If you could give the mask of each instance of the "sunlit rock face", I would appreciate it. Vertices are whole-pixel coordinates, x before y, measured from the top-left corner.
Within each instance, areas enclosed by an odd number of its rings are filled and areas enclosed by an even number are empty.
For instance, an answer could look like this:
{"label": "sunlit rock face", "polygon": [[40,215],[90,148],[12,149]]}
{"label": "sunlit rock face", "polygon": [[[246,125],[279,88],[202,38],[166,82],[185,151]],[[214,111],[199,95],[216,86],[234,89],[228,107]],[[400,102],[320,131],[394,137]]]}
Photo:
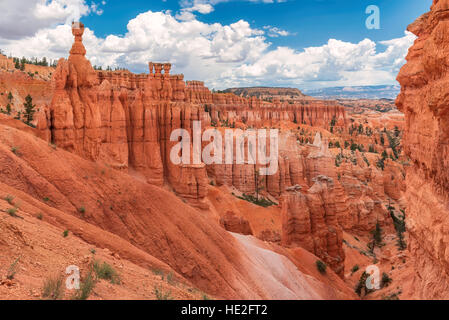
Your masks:
{"label": "sunlit rock face", "polygon": [[418,18],[408,29],[419,37],[407,55],[407,63],[401,70],[398,77],[401,87],[401,92],[396,101],[398,108],[405,113],[406,120],[404,144],[406,153],[414,163],[407,171],[406,185],[407,187],[406,196],[408,204],[407,213],[407,225],[410,232],[410,249],[416,261],[415,289],[421,298],[431,299],[440,298],[449,298],[449,157],[449,55],[449,0],[434,0],[431,11]]}
{"label": "sunlit rock face", "polygon": [[[177,142],[170,141],[170,134],[176,129],[183,128],[192,135],[193,121],[201,121],[203,130],[211,125],[225,124],[230,127],[278,127],[285,122],[327,127],[333,119],[337,127],[344,127],[348,124],[344,107],[332,103],[314,100],[297,105],[275,101],[271,103],[254,98],[249,99],[230,94],[213,93],[200,81],[184,81],[183,75],[170,75],[171,63],[149,63],[149,73],[136,75],[125,70],[111,71],[96,71],[85,57],[86,50],[82,42],[84,27],[83,23],[73,23],[72,30],[75,40],[68,59],[61,59],[52,78],[53,98],[45,115],[40,118],[38,125],[42,137],[53,143],[92,161],[100,161],[116,169],[132,172],[148,182],[160,186],[167,182],[172,186],[175,192],[190,203],[202,208],[208,208],[204,201],[206,194],[207,170],[214,173],[219,184],[233,185],[243,192],[251,193],[255,192],[254,165],[206,166],[202,164],[174,165],[170,160],[170,151]],[[298,182],[301,165],[285,158],[279,160],[280,172],[266,180],[267,191],[276,196],[280,195],[284,187]]]}

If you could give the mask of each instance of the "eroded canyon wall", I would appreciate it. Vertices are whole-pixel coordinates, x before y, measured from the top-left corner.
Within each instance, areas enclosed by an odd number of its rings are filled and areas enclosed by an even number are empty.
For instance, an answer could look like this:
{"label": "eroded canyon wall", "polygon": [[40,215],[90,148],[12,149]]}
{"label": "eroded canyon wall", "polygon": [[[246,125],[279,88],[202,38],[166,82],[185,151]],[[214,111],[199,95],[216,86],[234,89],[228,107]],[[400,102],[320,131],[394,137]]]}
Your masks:
{"label": "eroded canyon wall", "polygon": [[[309,100],[294,102],[281,102],[278,98],[270,102],[251,97],[245,98],[229,93],[213,93],[200,81],[184,81],[183,75],[172,75],[170,63],[149,63],[149,74],[134,74],[126,70],[110,71],[96,71],[85,57],[86,51],[82,42],[84,25],[75,23],[72,30],[75,40],[68,59],[60,60],[51,80],[53,97],[49,107],[39,114],[38,129],[42,138],[86,159],[105,164],[112,168],[127,172],[142,181],[171,189],[186,202],[200,209],[208,209],[207,191],[209,184],[237,189],[243,196],[258,193],[259,189],[268,197],[279,203],[284,216],[282,230],[266,229],[268,233],[277,235],[272,242],[278,242],[282,232],[282,243],[288,247],[303,246],[322,259],[342,277],[344,273],[343,231],[367,233],[378,223],[387,223],[388,215],[385,205],[386,197],[400,198],[399,182],[386,179],[385,174],[359,152],[347,150],[345,158],[337,165],[336,154],[328,149],[330,140],[321,135],[336,133],[344,134],[349,130],[348,118],[344,107],[331,101]],[[259,181],[256,172],[259,166],[248,162],[217,165],[193,164],[176,165],[170,159],[170,152],[177,141],[169,141],[172,131],[183,128],[193,137],[193,121],[201,121],[202,130],[214,127],[222,133],[226,130],[280,128],[278,167],[278,172]],[[231,214],[221,217],[221,224],[228,230],[249,234],[253,232],[248,221]],[[393,172],[394,166],[385,161],[385,172]],[[302,142],[306,136],[300,134],[300,129],[309,131],[307,141]],[[291,188],[301,187],[292,194]]]}
{"label": "eroded canyon wall", "polygon": [[430,12],[422,16],[407,29],[418,36],[407,57],[407,63],[401,70],[398,76],[402,91],[396,101],[397,107],[405,113],[406,121],[404,142],[406,154],[413,160],[413,166],[407,170],[406,182],[407,186],[406,196],[408,204],[406,221],[410,235],[410,249],[416,261],[415,291],[420,298],[432,299],[439,298],[449,298],[449,140],[449,0],[434,0]]}
{"label": "eroded canyon wall", "polygon": [[[198,120],[202,121],[202,128],[219,125],[231,128],[248,128],[279,127],[283,122],[328,128],[333,119],[336,127],[344,127],[348,124],[344,107],[329,102],[317,101],[295,105],[278,101],[271,103],[254,98],[248,99],[231,94],[213,93],[199,81],[184,81],[183,75],[170,75],[170,63],[149,63],[150,74],[133,74],[127,71],[95,71],[85,57],[86,51],[82,42],[83,24],[74,24],[73,33],[75,40],[68,59],[61,59],[52,79],[54,94],[50,106],[38,124],[42,137],[89,160],[100,161],[114,168],[134,173],[151,184],[160,185],[167,181],[177,194],[193,204],[205,208],[204,199],[208,182],[206,165],[175,165],[169,160],[170,151],[176,142],[169,141],[173,130],[181,128],[192,134],[193,121]],[[226,182],[248,193],[254,192],[254,165],[228,166],[230,172],[216,178],[220,182]],[[266,182],[268,192],[278,196],[284,190],[278,176]]]}

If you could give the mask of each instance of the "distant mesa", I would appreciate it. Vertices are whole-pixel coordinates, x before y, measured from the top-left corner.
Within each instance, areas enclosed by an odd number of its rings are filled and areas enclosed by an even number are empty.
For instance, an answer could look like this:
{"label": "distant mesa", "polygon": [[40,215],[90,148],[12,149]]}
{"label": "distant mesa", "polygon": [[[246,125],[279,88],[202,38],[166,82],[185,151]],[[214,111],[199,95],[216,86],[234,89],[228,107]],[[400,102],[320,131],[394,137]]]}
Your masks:
{"label": "distant mesa", "polygon": [[281,101],[291,101],[310,100],[315,99],[302,93],[299,89],[295,88],[281,87],[241,87],[237,88],[229,88],[223,91],[225,93],[232,93],[238,96],[247,98],[254,97],[264,100],[269,100],[278,99]]}
{"label": "distant mesa", "polygon": [[313,97],[321,99],[395,99],[399,93],[400,89],[399,85],[378,85],[376,86],[356,86],[336,87],[332,87],[317,89],[306,90],[305,93]]}

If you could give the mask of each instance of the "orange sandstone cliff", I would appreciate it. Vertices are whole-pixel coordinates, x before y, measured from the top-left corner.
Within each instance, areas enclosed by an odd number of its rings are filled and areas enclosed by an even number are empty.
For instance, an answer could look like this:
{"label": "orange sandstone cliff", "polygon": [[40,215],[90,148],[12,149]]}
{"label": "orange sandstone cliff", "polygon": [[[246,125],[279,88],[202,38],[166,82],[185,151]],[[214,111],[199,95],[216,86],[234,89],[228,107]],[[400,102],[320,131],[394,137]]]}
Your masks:
{"label": "orange sandstone cliff", "polygon": [[449,90],[449,58],[447,53],[449,46],[449,0],[434,0],[431,10],[409,26],[409,30],[419,37],[410,49],[407,58],[407,63],[401,70],[398,77],[401,87],[401,92],[396,101],[398,107],[405,115],[406,121],[404,143],[406,154],[411,158],[413,165],[407,172],[406,184],[407,216],[407,224],[410,234],[410,250],[415,259],[415,267],[417,274],[414,279],[415,290],[419,298],[431,299],[438,298],[449,298],[449,249],[448,245],[449,207]]}

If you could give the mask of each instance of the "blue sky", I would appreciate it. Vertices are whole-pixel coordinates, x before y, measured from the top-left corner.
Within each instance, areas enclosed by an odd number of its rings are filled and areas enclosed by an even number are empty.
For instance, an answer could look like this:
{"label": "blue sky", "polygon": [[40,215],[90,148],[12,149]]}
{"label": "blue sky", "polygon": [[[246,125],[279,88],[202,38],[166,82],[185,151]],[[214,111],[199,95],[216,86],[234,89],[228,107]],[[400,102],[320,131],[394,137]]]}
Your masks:
{"label": "blue sky", "polygon": [[[309,89],[336,86],[394,84],[396,75],[403,63],[409,47],[415,39],[414,35],[405,32],[406,26],[430,8],[432,0],[165,0],[135,0],[131,1],[111,0],[16,0],[5,5],[5,1],[0,2],[0,10],[3,18],[0,22],[0,49],[17,56],[58,58],[67,56],[73,39],[70,29],[70,21],[80,19],[87,27],[84,38],[88,58],[94,65],[126,67],[134,72],[147,72],[147,61],[169,61],[173,63],[173,72],[185,74],[186,79],[204,80],[209,87],[220,89],[233,86],[252,86],[256,85],[287,86]],[[380,8],[380,30],[370,30],[365,27],[366,7],[374,4]]]}
{"label": "blue sky", "polygon": [[[378,41],[402,37],[407,26],[421,15],[430,10],[431,0],[289,0],[281,3],[269,3],[245,1],[231,1],[218,3],[214,7],[214,11],[208,14],[198,14],[196,19],[208,23],[219,22],[223,24],[230,24],[242,19],[251,23],[252,27],[261,28],[267,25],[272,25],[289,32],[290,36],[269,39],[275,45],[287,46],[297,49],[313,46],[320,46],[330,38],[353,42],[357,42],[367,38]],[[97,35],[103,37],[109,34],[125,34],[128,21],[135,17],[141,12],[169,10],[176,12],[181,9],[180,2],[176,0],[135,0],[131,1],[109,0],[104,7],[104,12],[101,16],[93,15],[83,18],[83,21],[93,29]],[[381,30],[368,30],[365,26],[365,21],[368,16],[365,12],[366,7],[373,4],[380,8],[381,18]]]}

